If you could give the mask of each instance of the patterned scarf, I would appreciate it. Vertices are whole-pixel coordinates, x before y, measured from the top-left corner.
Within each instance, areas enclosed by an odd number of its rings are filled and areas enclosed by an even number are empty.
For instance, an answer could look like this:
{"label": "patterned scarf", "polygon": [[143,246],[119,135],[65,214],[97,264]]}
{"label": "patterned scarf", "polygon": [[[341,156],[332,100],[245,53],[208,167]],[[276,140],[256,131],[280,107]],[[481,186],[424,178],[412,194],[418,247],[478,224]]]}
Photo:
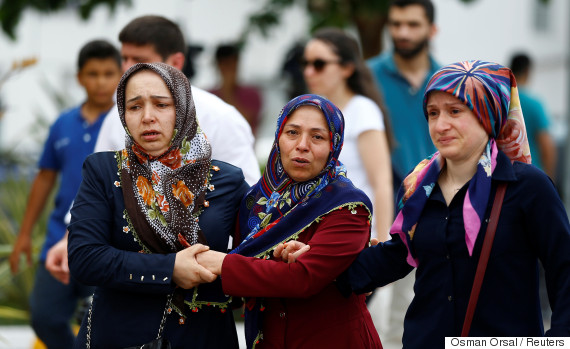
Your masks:
{"label": "patterned scarf", "polygon": [[[126,132],[126,148],[119,152],[122,189],[129,218],[144,246],[154,253],[169,253],[176,252],[198,242],[207,244],[198,224],[201,208],[208,203],[204,200],[208,184],[208,177],[211,161],[211,148],[196,119],[196,114],[189,83],[183,73],[168,65],[160,63],[136,64],[124,74],[118,86],[117,101],[120,117]],[[167,152],[155,157],[147,154],[143,148],[135,142],[126,125],[125,118],[125,90],[130,77],[143,70],[150,70],[162,78],[170,91],[174,100],[176,112],[176,118],[173,137]]]}
{"label": "patterned scarf", "polygon": [[[530,152],[515,79],[510,69],[495,63],[476,60],[450,64],[440,69],[431,77],[424,95],[424,114],[428,117],[426,108],[429,92],[434,91],[444,91],[456,97],[473,111],[488,134],[490,139],[478,162],[476,172],[470,181],[463,205],[463,213],[466,244],[471,257],[491,191],[491,176],[495,168],[498,149],[504,152],[512,161],[531,162]],[[417,268],[418,261],[411,246],[417,222],[445,164],[445,159],[437,152],[419,163],[415,168],[403,181],[404,194],[398,205],[399,212],[390,230],[390,234],[399,234],[408,249],[407,263]]]}
{"label": "patterned scarf", "polygon": [[[280,243],[295,239],[308,227],[330,212],[344,207],[354,212],[355,206],[365,206],[370,212],[368,224],[372,213],[372,204],[366,195],[354,186],[346,176],[344,166],[337,160],[342,148],[344,129],[344,118],[339,109],[327,99],[317,95],[303,95],[293,99],[285,105],[278,119],[274,143],[262,178],[247,193],[241,203],[239,215],[239,228],[241,244],[231,252],[247,256],[269,258],[270,252]],[[285,171],[281,162],[279,146],[279,138],[290,115],[301,106],[313,106],[322,112],[329,128],[331,141],[329,157],[323,170],[315,177],[305,182],[294,182]],[[250,299],[246,304],[245,313],[246,341],[249,348],[259,340],[262,317],[262,300]]]}

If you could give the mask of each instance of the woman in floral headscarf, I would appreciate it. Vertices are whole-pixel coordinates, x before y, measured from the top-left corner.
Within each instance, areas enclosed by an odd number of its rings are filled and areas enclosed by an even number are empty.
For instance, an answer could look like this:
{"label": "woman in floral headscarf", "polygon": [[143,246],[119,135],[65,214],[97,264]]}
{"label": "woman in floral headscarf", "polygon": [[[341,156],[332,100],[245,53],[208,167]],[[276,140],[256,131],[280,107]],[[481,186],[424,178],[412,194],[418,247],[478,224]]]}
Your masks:
{"label": "woman in floral headscarf", "polygon": [[[241,243],[230,254],[208,251],[198,255],[197,261],[221,277],[224,292],[237,296],[247,297],[245,308],[246,341],[249,348],[381,348],[380,341],[366,307],[363,295],[344,298],[332,281],[350,265],[357,255],[368,243],[370,236],[371,203],[367,196],[346,178],[344,168],[338,159],[343,144],[344,120],[341,111],[325,98],[315,95],[302,95],[290,101],[283,109],[278,119],[275,139],[263,177],[247,193],[241,204],[238,220]],[[297,263],[289,264],[273,257],[283,250],[283,244],[294,244],[294,240],[310,244],[310,250],[297,259]]]}
{"label": "woman in floral headscarf", "polygon": [[172,348],[238,348],[238,342],[232,312],[228,310],[232,298],[224,295],[219,282],[199,284],[212,281],[217,277],[195,263],[195,254],[209,248],[226,252],[230,234],[234,231],[237,208],[247,188],[241,170],[230,165],[210,158],[210,146],[198,123],[189,83],[183,73],[165,64],[136,64],[124,74],[117,88],[117,102],[122,123],[127,132],[126,148],[118,152],[96,153],[87,158],[84,165],[83,180],[72,209],[68,249],[71,275],[86,284],[97,286],[91,307],[82,325],[75,348],[122,348],[142,345],[160,337],[169,341]]}
{"label": "woman in floral headscarf", "polygon": [[352,287],[357,293],[369,291],[403,277],[416,267],[415,296],[405,316],[403,348],[443,348],[445,337],[460,336],[495,194],[500,183],[506,183],[507,187],[488,263],[469,332],[469,336],[542,336],[544,332],[538,297],[538,258],[544,264],[552,312],[551,329],[545,334],[555,336],[570,336],[570,228],[565,209],[552,183],[545,174],[531,165],[525,129],[514,76],[509,69],[494,63],[479,61],[455,63],[442,68],[433,75],[426,89],[424,100],[424,110],[432,140],[438,152],[420,163],[404,180],[400,192],[397,218],[391,228],[392,240],[364,250],[346,274]]}

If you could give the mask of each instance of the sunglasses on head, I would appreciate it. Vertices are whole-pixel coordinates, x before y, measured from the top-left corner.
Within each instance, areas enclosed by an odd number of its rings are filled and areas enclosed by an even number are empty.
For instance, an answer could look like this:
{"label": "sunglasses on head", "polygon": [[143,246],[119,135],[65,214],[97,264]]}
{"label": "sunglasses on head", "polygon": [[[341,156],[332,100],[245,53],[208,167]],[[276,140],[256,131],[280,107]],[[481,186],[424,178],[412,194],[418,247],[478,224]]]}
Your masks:
{"label": "sunglasses on head", "polygon": [[303,67],[303,69],[308,68],[306,67],[311,66],[314,68],[316,72],[320,72],[324,69],[327,64],[337,64],[341,62],[337,60],[328,60],[330,61],[324,60],[319,58],[311,61],[305,60],[307,59],[302,59],[301,63]]}

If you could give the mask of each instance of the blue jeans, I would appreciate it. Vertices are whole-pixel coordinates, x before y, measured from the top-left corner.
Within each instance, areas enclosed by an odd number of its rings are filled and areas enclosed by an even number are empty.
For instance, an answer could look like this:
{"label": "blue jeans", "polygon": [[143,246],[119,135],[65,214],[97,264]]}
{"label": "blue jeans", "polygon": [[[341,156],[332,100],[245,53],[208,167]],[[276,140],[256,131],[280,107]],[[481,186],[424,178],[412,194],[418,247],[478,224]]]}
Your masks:
{"label": "blue jeans", "polygon": [[48,349],[67,349],[72,348],[75,337],[71,328],[71,320],[76,310],[79,300],[83,299],[91,295],[94,291],[94,287],[87,286],[80,284],[71,277],[69,285],[63,284],[51,276],[51,274],[46,270],[43,262],[40,261],[36,274],[34,287],[30,297],[31,319],[31,324],[37,336],[46,345]]}

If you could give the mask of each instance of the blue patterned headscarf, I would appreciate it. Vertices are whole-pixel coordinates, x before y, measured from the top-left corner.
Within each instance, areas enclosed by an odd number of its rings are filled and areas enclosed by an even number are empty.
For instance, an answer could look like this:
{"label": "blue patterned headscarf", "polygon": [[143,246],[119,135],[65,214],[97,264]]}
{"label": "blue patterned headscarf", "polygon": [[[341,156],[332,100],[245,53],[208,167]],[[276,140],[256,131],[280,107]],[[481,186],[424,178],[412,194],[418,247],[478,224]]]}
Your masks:
{"label": "blue patterned headscarf", "polygon": [[[265,253],[279,243],[283,242],[282,239],[275,240],[273,234],[267,234],[272,237],[261,237],[269,230],[300,202],[309,200],[310,197],[318,193],[333,180],[346,171],[338,159],[342,147],[344,136],[344,119],[340,110],[332,103],[323,97],[316,95],[308,94],[296,97],[286,104],[278,118],[275,138],[263,176],[257,184],[252,187],[247,196],[248,200],[245,207],[240,210],[240,231],[242,243],[234,252],[253,256]],[[304,182],[294,182],[284,170],[281,160],[279,146],[279,138],[289,117],[301,106],[312,106],[321,110],[329,128],[331,143],[331,149],[325,167],[316,177]]]}
{"label": "blue patterned headscarf", "polygon": [[[239,219],[239,229],[241,244],[231,252],[247,256],[269,258],[271,251],[279,244],[296,238],[308,227],[330,212],[344,208],[352,210],[357,206],[365,206],[370,213],[368,222],[369,227],[372,213],[372,204],[366,195],[360,190],[355,188],[351,181],[346,178],[346,171],[338,159],[343,144],[344,120],[342,113],[335,105],[321,96],[308,94],[297,97],[285,105],[278,119],[273,146],[262,178],[246,194],[240,206]],[[304,182],[294,182],[284,170],[280,157],[279,138],[289,117],[301,106],[309,106],[317,108],[321,111],[329,128],[331,142],[329,155],[325,167],[316,177]],[[246,341],[249,349],[259,339],[262,319],[261,306],[262,301],[258,299],[251,299],[246,303],[245,312]]]}
{"label": "blue patterned headscarf", "polygon": [[[431,77],[424,95],[424,113],[427,119],[426,105],[431,91],[442,91],[453,95],[472,110],[489,136],[489,141],[479,160],[475,174],[470,181],[463,206],[463,214],[466,244],[471,256],[491,192],[491,176],[495,168],[498,149],[502,151],[513,161],[519,161],[527,163],[531,161],[527,137],[515,79],[510,69],[495,63],[475,60],[455,63],[441,68]],[[445,159],[437,152],[420,163],[404,180],[402,185],[404,193],[398,205],[399,212],[391,229],[391,234],[399,234],[408,248],[408,263],[413,266],[419,265],[412,246],[416,224],[445,164]]]}

